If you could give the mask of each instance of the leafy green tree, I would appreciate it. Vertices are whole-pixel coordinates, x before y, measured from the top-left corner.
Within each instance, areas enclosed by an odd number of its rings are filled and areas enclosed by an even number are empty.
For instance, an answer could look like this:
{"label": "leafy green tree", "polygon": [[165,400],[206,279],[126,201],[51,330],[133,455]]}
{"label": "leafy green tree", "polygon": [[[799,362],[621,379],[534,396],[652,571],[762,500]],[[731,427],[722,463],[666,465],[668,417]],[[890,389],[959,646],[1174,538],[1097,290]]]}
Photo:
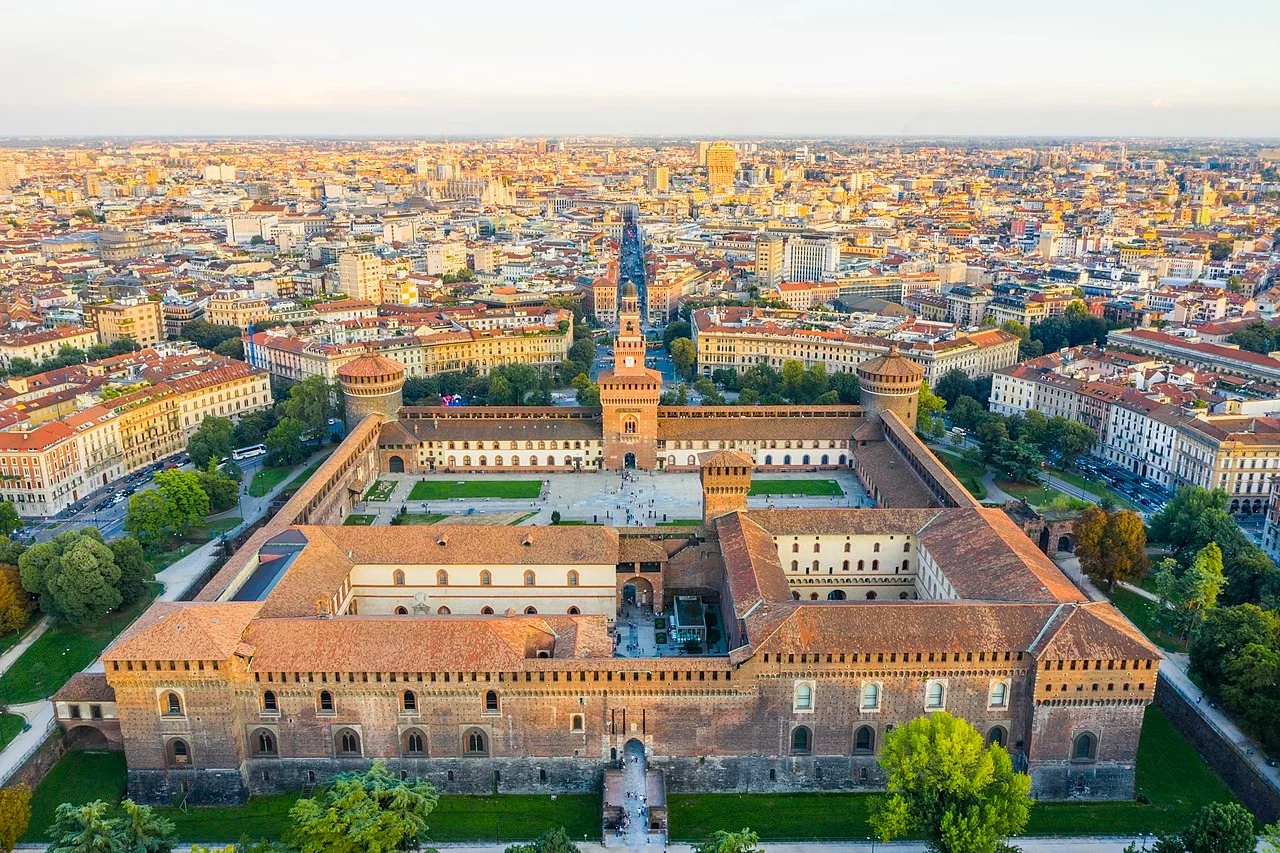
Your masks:
{"label": "leafy green tree", "polygon": [[204,349],[213,350],[224,341],[233,339],[240,340],[242,332],[239,327],[232,325],[224,325],[212,324],[202,320],[192,320],[183,325],[182,330],[179,337],[193,342]]}
{"label": "leafy green tree", "polygon": [[996,474],[998,478],[1014,482],[1033,483],[1039,482],[1043,458],[1034,445],[1024,441],[1014,441],[1006,439],[998,444],[988,460],[988,464]]}
{"label": "leafy green tree", "polygon": [[245,352],[243,340],[237,338],[224,341],[216,346],[213,351],[217,354],[232,358],[239,360],[245,360]]}
{"label": "leafy green tree", "polygon": [[1280,821],[1263,827],[1261,835],[1262,853],[1280,853]]}
{"label": "leafy green tree", "polygon": [[1215,608],[1206,615],[1189,648],[1192,671],[1213,689],[1227,681],[1229,664],[1247,645],[1258,644],[1280,648],[1280,612],[1262,609],[1252,603],[1235,606]]}
{"label": "leafy green tree", "polygon": [[1228,499],[1225,491],[1221,489],[1210,490],[1193,486],[1182,486],[1165,507],[1149,519],[1150,540],[1165,544],[1177,554],[1180,561],[1189,564],[1195,553],[1211,542],[1217,543],[1224,553],[1234,553],[1248,543],[1238,526],[1227,511]]}
{"label": "leafy green tree", "polygon": [[927,382],[922,382],[917,407],[917,432],[927,437],[940,437],[944,431],[944,426],[942,415],[946,407],[945,401],[931,390]]}
{"label": "leafy green tree", "polygon": [[328,434],[328,420],[336,416],[338,395],[335,386],[327,382],[320,376],[312,376],[290,387],[287,398],[281,406],[284,416],[301,421],[305,426],[306,431],[316,438],[322,438]]}
{"label": "leafy green tree", "polygon": [[276,424],[278,420],[277,409],[262,410],[245,415],[234,425],[233,447],[244,447],[263,443],[267,434]]}
{"label": "leafy green tree", "polygon": [[1176,612],[1179,629],[1184,636],[1189,636],[1203,619],[1206,613],[1216,607],[1218,595],[1225,583],[1222,560],[1222,553],[1216,543],[1210,542],[1197,553],[1189,566],[1183,567],[1175,560],[1162,560],[1156,581],[1161,599],[1171,605]]}
{"label": "leafy green tree", "polygon": [[0,501],[0,534],[7,537],[11,536],[22,528],[22,522],[13,503],[9,501]]}
{"label": "leafy green tree", "polygon": [[95,528],[85,528],[78,531],[67,531],[46,542],[39,543],[26,551],[19,560],[20,575],[24,588],[40,598],[41,609],[52,616],[65,619],[73,625],[91,624],[120,605],[122,598],[119,588],[120,572],[114,561],[114,555]]}
{"label": "leafy green tree", "polygon": [[674,338],[669,347],[670,356],[677,375],[684,377],[690,377],[696,358],[694,345],[690,337]]}
{"label": "leafy green tree", "polygon": [[1006,419],[992,413],[985,413],[977,422],[974,431],[978,440],[981,444],[984,462],[990,463],[1000,446],[1010,440]]}
{"label": "leafy green tree", "polygon": [[1240,803],[1219,803],[1215,802],[1202,807],[1189,827],[1177,836],[1161,838],[1159,850],[1163,853],[1166,849],[1172,853],[1253,853],[1257,845],[1252,814]]}
{"label": "leafy green tree", "polygon": [[1114,589],[1117,582],[1139,580],[1147,573],[1149,564],[1146,554],[1146,536],[1141,518],[1135,513],[1127,511],[1105,511],[1095,506],[1085,510],[1073,527],[1077,540],[1076,551],[1082,570],[1096,583],[1105,583],[1109,589]]}
{"label": "leafy green tree", "polygon": [[31,813],[30,803],[32,790],[25,784],[19,784],[0,789],[0,853],[10,853],[28,829]]}
{"label": "leafy green tree", "polygon": [[294,465],[303,461],[307,455],[307,449],[302,443],[307,430],[306,424],[301,420],[291,417],[285,417],[267,434],[265,442],[267,450],[266,462],[271,465]]}
{"label": "leafy green tree", "polygon": [[1098,438],[1096,431],[1084,424],[1069,420],[1061,416],[1054,416],[1048,420],[1041,445],[1042,452],[1047,456],[1052,455],[1062,467],[1072,467],[1078,457],[1089,453]]}
{"label": "leafy green tree", "polygon": [[513,390],[510,383],[505,376],[498,372],[494,372],[490,377],[486,398],[487,405],[511,405],[516,402],[513,397]]}
{"label": "leafy green tree", "polygon": [[682,320],[677,320],[667,325],[663,332],[663,340],[664,346],[669,352],[673,341],[679,338],[691,338],[692,334],[692,328],[689,322]]}
{"label": "leafy green tree", "polygon": [[198,474],[175,469],[155,474],[153,478],[158,491],[171,506],[173,523],[177,530],[181,533],[191,526],[201,523],[210,513],[210,499],[202,487]]}
{"label": "leafy green tree", "polygon": [[65,803],[58,805],[55,814],[55,821],[46,834],[55,840],[48,848],[49,853],[127,853],[116,826],[116,820],[111,817],[109,804],[100,800],[83,805]]}
{"label": "leafy green tree", "polygon": [[438,796],[430,783],[401,780],[388,773],[385,763],[378,761],[363,773],[343,773],[313,799],[299,800],[290,811],[292,845],[298,853],[377,853],[415,849],[427,830],[427,818],[438,802]]}
{"label": "leafy green tree", "polygon": [[127,798],[120,803],[120,816],[116,825],[123,848],[130,853],[169,853],[173,848],[176,835],[174,824],[167,819],[157,814],[150,806],[138,804]]}
{"label": "leafy green tree", "polygon": [[240,484],[240,479],[228,475],[217,468],[216,463],[210,460],[206,469],[196,473],[200,487],[208,497],[210,510],[214,513],[224,512],[236,506],[239,498]]}
{"label": "leafy green tree", "polygon": [[953,368],[939,379],[934,388],[935,393],[946,401],[948,409],[952,407],[961,397],[975,397],[975,384],[961,368]]}
{"label": "leafy green tree", "polygon": [[965,395],[955,400],[949,411],[949,416],[953,425],[969,431],[973,430],[980,421],[985,412],[980,403],[972,397]]}
{"label": "leafy green tree", "polygon": [[175,531],[177,523],[174,514],[174,509],[168,500],[158,490],[148,490],[131,496],[123,525],[125,530],[135,536],[144,547],[153,548],[163,543]]}
{"label": "leafy green tree", "polygon": [[855,373],[850,373],[838,371],[830,375],[829,387],[836,392],[840,403],[846,405],[852,405],[860,403],[860,383]]}
{"label": "leafy green tree", "polygon": [[1008,752],[997,743],[984,748],[982,737],[968,722],[939,711],[927,717],[916,718],[887,736],[879,760],[887,775],[887,796],[877,805],[870,822],[882,840],[888,841],[913,834],[923,835],[938,853],[996,853],[1004,839],[1024,831],[1031,806],[1029,776],[1014,772]]}
{"label": "leafy green tree", "polygon": [[544,833],[532,843],[512,845],[506,848],[505,853],[580,853],[580,849],[569,837],[563,828],[554,828]]}
{"label": "leafy green tree", "polygon": [[745,828],[737,832],[718,830],[706,841],[694,846],[693,853],[764,853],[759,846],[759,839],[757,834],[749,829]]}
{"label": "leafy green tree", "polygon": [[703,405],[724,405],[725,401],[724,397],[711,380],[705,377],[700,377],[693,383],[693,388],[701,396]]}
{"label": "leafy green tree", "polygon": [[124,606],[141,600],[146,593],[148,584],[155,579],[152,570],[144,555],[142,546],[138,539],[132,536],[124,536],[112,541],[109,546],[120,574],[118,587]]}
{"label": "leafy green tree", "polygon": [[1218,261],[1224,260],[1230,257],[1233,251],[1234,247],[1231,242],[1224,240],[1215,240],[1208,245],[1211,260]]}
{"label": "leafy green tree", "polygon": [[187,451],[195,468],[200,469],[206,468],[211,460],[219,460],[230,457],[234,446],[235,428],[230,419],[219,417],[206,417],[188,440]]}
{"label": "leafy green tree", "polygon": [[1261,354],[1267,354],[1277,349],[1276,331],[1264,322],[1258,321],[1229,335],[1229,341],[1237,345],[1242,349]]}

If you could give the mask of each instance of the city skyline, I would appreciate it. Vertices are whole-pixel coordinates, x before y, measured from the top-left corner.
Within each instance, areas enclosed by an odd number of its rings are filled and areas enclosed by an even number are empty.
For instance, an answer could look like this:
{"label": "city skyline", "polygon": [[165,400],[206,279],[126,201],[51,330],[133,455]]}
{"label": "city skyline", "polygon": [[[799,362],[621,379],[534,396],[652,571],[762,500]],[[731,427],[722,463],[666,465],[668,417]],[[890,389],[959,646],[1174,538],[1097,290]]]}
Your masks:
{"label": "city skyline", "polygon": [[1280,98],[1269,84],[1280,77],[1280,62],[1264,41],[1280,22],[1280,9],[1244,0],[1217,14],[1231,41],[1227,57],[1188,41],[1198,30],[1190,4],[1164,4],[1158,18],[1148,10],[1085,2],[1065,17],[1048,9],[1020,10],[1016,18],[989,1],[958,11],[923,2],[888,8],[840,8],[812,3],[783,12],[766,3],[684,6],[660,2],[640,10],[562,2],[554,12],[507,3],[464,8],[382,4],[380,14],[345,22],[337,4],[224,4],[218,14],[145,2],[106,8],[76,1],[51,8],[34,4],[8,12],[13,32],[31,34],[0,59],[0,75],[23,82],[0,95],[0,135],[352,135],[356,136],[552,134],[786,136],[1127,136],[1280,137]]}

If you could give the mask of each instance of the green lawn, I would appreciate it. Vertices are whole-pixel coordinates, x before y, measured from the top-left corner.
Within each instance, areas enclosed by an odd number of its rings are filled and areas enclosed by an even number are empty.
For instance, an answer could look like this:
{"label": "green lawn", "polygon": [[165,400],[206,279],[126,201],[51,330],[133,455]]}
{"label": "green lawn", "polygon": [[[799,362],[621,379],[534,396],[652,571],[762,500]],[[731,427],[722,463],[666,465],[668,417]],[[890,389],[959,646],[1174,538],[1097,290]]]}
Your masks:
{"label": "green lawn", "polygon": [[438,523],[448,517],[445,513],[405,513],[394,516],[391,523],[395,525],[429,525]]}
{"label": "green lawn", "polygon": [[976,500],[984,500],[987,496],[987,489],[981,481],[986,472],[985,467],[981,464],[962,457],[956,456],[943,452],[936,452],[936,456],[943,465],[949,469]]}
{"label": "green lawn", "polygon": [[6,746],[21,732],[25,722],[24,718],[16,714],[4,713],[0,715],[0,751]]}
{"label": "green lawn", "polygon": [[38,610],[31,613],[26,624],[17,630],[7,633],[0,637],[0,653],[3,653],[18,643],[32,627],[33,628],[39,618],[40,614]]}
{"label": "green lawn", "polygon": [[237,516],[218,519],[204,525],[194,526],[181,536],[171,539],[168,547],[148,559],[154,572],[160,571],[192,553],[200,547],[223,533],[231,530],[240,525],[244,519]]}
{"label": "green lawn", "polygon": [[293,477],[288,483],[282,493],[290,495],[295,492],[312,476],[327,459],[330,454],[326,453],[302,471]]}
{"label": "green lawn", "polygon": [[384,502],[389,500],[397,485],[394,481],[383,481],[379,480],[372,485],[365,496],[365,501],[371,501]]}
{"label": "green lawn", "polygon": [[0,679],[0,696],[11,704],[35,701],[46,698],[55,692],[73,675],[92,663],[107,645],[145,609],[162,588],[160,584],[152,583],[148,597],[124,610],[109,614],[93,626],[78,629],[62,622],[49,629],[29,647]]}
{"label": "green lawn", "polygon": [[514,520],[510,522],[508,526],[517,526],[521,524],[538,513],[536,511],[523,514]]}
{"label": "green lawn", "polygon": [[1104,483],[1084,476],[1078,472],[1055,469],[1051,470],[1052,475],[1089,493],[1100,499],[1107,495],[1111,496],[1120,508],[1137,511],[1139,509],[1122,495],[1107,488]]}
{"label": "green lawn", "polygon": [[1164,621],[1160,617],[1160,605],[1129,590],[1117,587],[1114,591],[1107,593],[1116,606],[1154,643],[1166,651],[1185,652],[1188,646],[1182,639],[1173,635],[1166,630]]}
{"label": "green lawn", "polygon": [[377,515],[361,514],[351,514],[343,522],[343,526],[372,526],[377,517]]}
{"label": "green lawn", "polygon": [[[1139,748],[1137,786],[1139,795],[1150,799],[1150,804],[1120,802],[1100,803],[1039,803],[1033,806],[1026,835],[1083,836],[1101,834],[1167,833],[1184,828],[1199,808],[1210,802],[1235,800],[1230,791],[1156,708],[1148,707]],[[672,840],[702,841],[717,829],[749,827],[766,840],[860,840],[872,836],[867,822],[874,795],[832,793],[824,794],[669,794],[669,817]]]}
{"label": "green lawn", "polygon": [[752,481],[749,495],[801,495],[838,497],[844,495],[844,491],[835,480],[825,479],[787,478],[759,478]]}
{"label": "green lawn", "polygon": [[451,498],[498,498],[531,499],[536,498],[541,494],[542,480],[529,479],[507,480],[487,479],[454,481],[448,480],[423,480],[416,483],[409,496],[409,500],[443,500]]}
{"label": "green lawn", "polygon": [[656,526],[677,526],[681,527],[696,526],[701,526],[703,522],[699,519],[673,519],[675,520],[658,522]]}
{"label": "green lawn", "polygon": [[256,472],[248,489],[248,494],[255,497],[261,497],[266,495],[286,478],[293,470],[293,466],[280,466],[278,467],[263,467]]}
{"label": "green lawn", "polygon": [[1042,484],[1015,483],[1010,481],[996,480],[996,485],[1006,493],[1016,498],[1025,499],[1032,507],[1039,507],[1065,496],[1057,490]]}
{"label": "green lawn", "polygon": [[22,840],[35,843],[49,840],[44,833],[53,822],[55,810],[59,804],[67,802],[79,805],[100,799],[115,802],[124,796],[126,789],[126,763],[123,753],[117,752],[92,753],[73,751],[66,754],[49,772],[36,788],[31,801],[31,817],[27,833]]}

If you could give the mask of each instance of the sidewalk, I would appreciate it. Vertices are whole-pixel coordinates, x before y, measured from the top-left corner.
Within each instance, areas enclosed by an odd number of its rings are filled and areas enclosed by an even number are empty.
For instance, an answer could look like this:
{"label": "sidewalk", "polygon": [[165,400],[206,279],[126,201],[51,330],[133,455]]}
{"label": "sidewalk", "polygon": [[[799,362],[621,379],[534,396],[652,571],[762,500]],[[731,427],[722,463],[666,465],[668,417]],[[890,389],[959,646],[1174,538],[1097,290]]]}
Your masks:
{"label": "sidewalk", "polygon": [[50,621],[47,616],[41,616],[37,623],[21,641],[0,656],[0,674],[4,673],[25,651],[30,646],[50,628]]}

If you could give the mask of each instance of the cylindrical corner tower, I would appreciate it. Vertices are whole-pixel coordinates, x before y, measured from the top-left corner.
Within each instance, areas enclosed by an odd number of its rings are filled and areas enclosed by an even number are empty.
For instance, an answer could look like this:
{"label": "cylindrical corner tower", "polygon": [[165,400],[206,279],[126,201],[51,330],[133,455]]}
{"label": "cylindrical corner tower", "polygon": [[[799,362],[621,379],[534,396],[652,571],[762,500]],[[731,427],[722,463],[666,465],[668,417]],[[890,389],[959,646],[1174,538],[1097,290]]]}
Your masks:
{"label": "cylindrical corner tower", "polygon": [[924,368],[900,354],[896,344],[892,344],[886,355],[865,362],[856,368],[861,390],[861,403],[868,419],[880,417],[880,413],[886,410],[893,411],[911,428],[915,429],[920,388],[925,372]]}
{"label": "cylindrical corner tower", "polygon": [[370,353],[358,358],[340,367],[337,372],[344,399],[346,428],[351,429],[370,413],[376,412],[384,414],[389,419],[394,419],[402,403],[402,394],[406,370],[404,365],[392,359]]}

